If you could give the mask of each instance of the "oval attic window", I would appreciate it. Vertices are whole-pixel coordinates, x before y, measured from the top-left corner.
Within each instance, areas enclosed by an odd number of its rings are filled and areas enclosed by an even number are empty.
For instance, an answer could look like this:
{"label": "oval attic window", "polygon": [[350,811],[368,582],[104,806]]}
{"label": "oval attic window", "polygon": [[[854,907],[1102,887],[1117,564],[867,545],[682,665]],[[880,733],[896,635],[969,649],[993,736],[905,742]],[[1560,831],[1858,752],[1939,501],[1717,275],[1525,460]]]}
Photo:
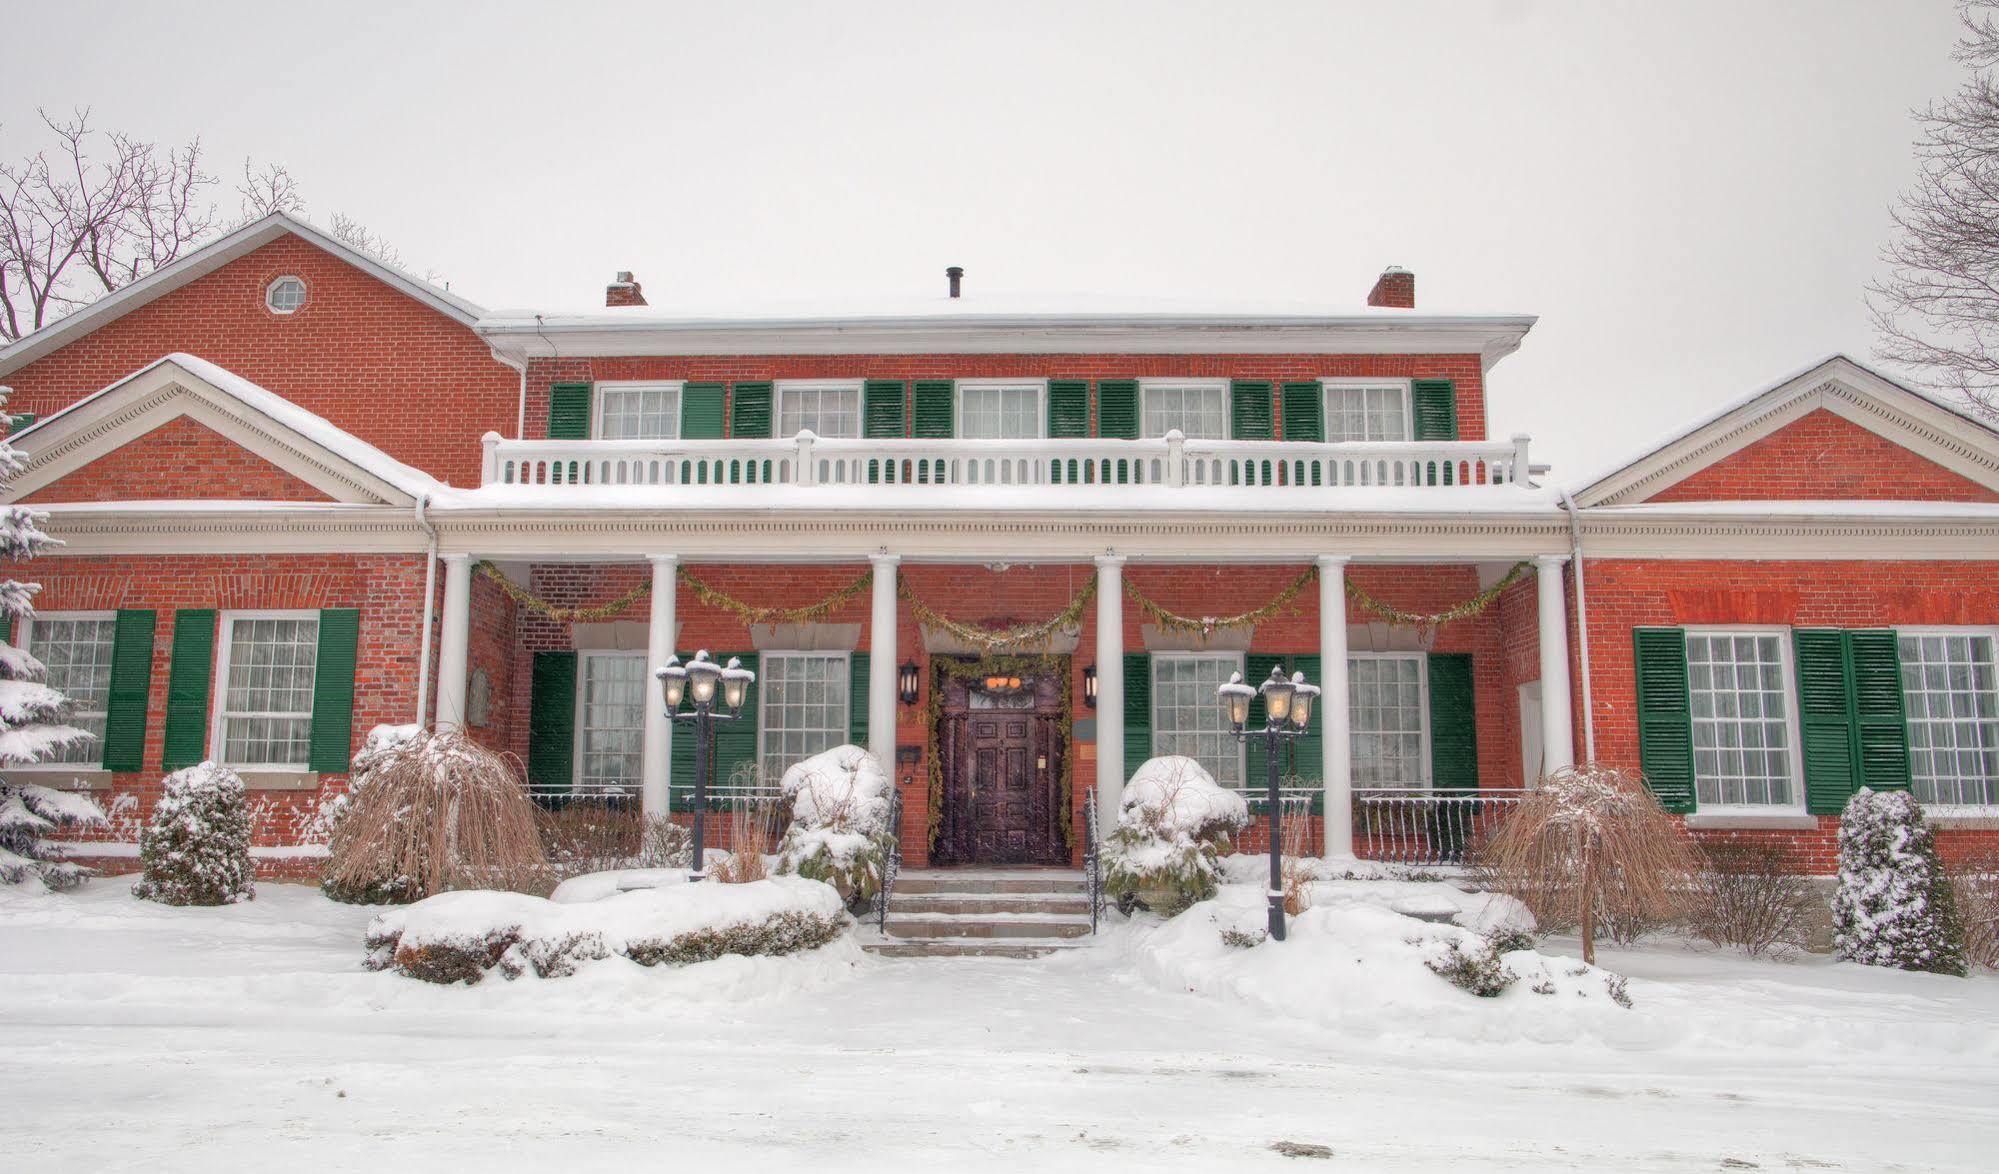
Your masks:
{"label": "oval attic window", "polygon": [[292,275],[276,279],[267,289],[267,306],[273,312],[279,314],[291,314],[303,306],[306,300],[306,287],[302,280]]}

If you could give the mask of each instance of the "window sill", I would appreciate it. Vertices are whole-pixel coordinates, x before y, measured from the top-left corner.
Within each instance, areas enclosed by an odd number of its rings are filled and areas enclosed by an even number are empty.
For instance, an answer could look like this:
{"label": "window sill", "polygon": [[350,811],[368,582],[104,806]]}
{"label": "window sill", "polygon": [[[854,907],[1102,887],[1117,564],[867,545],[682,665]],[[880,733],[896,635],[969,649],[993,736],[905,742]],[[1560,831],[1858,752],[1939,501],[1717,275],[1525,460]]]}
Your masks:
{"label": "window sill", "polygon": [[1987,807],[1934,807],[1924,809],[1925,822],[1933,826],[1955,830],[1999,830],[1999,808]]}
{"label": "window sill", "polygon": [[238,774],[247,790],[280,791],[315,791],[319,789],[321,776],[317,772],[277,770],[238,770]]}
{"label": "window sill", "polygon": [[1818,826],[1817,817],[1807,814],[1768,813],[1764,814],[1740,813],[1697,812],[1686,816],[1685,825],[1692,830],[1815,830]]}
{"label": "window sill", "polygon": [[7,773],[38,784],[61,790],[101,791],[110,790],[114,773],[100,768],[84,768],[66,769],[56,766],[12,767]]}

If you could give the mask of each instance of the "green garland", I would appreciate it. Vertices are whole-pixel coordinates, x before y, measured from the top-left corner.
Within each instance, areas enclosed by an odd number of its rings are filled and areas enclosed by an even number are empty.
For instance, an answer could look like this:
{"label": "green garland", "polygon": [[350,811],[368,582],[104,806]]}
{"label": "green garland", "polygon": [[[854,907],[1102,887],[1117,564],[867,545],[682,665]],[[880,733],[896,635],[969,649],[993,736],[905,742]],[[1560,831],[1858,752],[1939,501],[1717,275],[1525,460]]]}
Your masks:
{"label": "green garland", "polygon": [[1531,562],[1523,561],[1516,564],[1498,581],[1470,598],[1442,611],[1425,615],[1402,611],[1374,597],[1356,583],[1351,575],[1346,577],[1345,593],[1365,610],[1395,625],[1422,628],[1433,628],[1482,613],[1509,587],[1521,579],[1531,568]]}
{"label": "green garland", "polygon": [[[797,607],[759,607],[744,602],[695,578],[684,568],[678,568],[678,578],[700,602],[729,612],[746,624],[822,622],[843,608],[870,585],[873,571],[863,572],[857,579],[823,600]],[[508,577],[490,560],[481,560],[475,568],[493,580],[511,600],[540,615],[559,622],[591,622],[615,617],[651,593],[652,584],[649,578],[616,599],[600,605],[581,607],[565,607],[550,603]]]}
{"label": "green garland", "polygon": [[996,675],[1053,676],[1060,680],[1061,706],[1057,731],[1062,749],[1057,801],[1064,846],[1073,849],[1072,803],[1074,759],[1073,732],[1073,684],[1068,656],[1047,653],[1020,655],[985,654],[973,662],[935,655],[931,659],[932,677],[926,707],[926,730],[929,740],[927,840],[934,852],[941,832],[943,808],[943,764],[939,734],[943,712],[943,686],[949,681],[973,681]]}
{"label": "green garland", "polygon": [[652,584],[647,580],[611,602],[595,606],[570,608],[552,604],[534,595],[528,589],[513,581],[488,560],[481,560],[475,568],[494,581],[511,600],[545,617],[560,622],[586,622],[606,619],[621,614],[634,603],[650,594]]}
{"label": "green garland", "polygon": [[1144,594],[1128,576],[1124,582],[1125,593],[1143,612],[1162,628],[1173,631],[1208,634],[1214,631],[1254,626],[1291,607],[1299,593],[1318,577],[1316,568],[1308,568],[1267,603],[1256,609],[1227,617],[1191,617],[1174,613]]}
{"label": "green garland", "polygon": [[1092,576],[1062,610],[1046,621],[1016,625],[1002,629],[989,629],[946,617],[927,606],[914,593],[905,577],[898,576],[899,597],[908,604],[919,624],[946,632],[962,642],[973,645],[989,656],[1041,642],[1062,631],[1079,629],[1084,612],[1096,591],[1096,578]]}

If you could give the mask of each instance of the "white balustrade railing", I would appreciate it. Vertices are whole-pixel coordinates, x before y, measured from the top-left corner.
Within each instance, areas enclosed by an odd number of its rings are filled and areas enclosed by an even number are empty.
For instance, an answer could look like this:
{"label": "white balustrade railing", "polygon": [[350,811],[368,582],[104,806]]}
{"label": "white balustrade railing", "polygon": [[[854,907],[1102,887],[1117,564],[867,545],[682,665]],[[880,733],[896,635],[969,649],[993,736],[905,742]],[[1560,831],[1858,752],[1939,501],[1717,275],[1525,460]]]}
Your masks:
{"label": "white balustrade railing", "polygon": [[1011,441],[940,439],[822,439],[807,431],[787,440],[559,440],[509,441],[489,432],[484,439],[483,484],[524,486],[698,486],[702,485],[1061,486],[1268,487],[1298,488],[1504,486],[1529,476],[1528,437],[1516,435],[1506,442],[1383,442],[1355,443],[1189,440],[1176,431],[1154,440],[1046,439]]}

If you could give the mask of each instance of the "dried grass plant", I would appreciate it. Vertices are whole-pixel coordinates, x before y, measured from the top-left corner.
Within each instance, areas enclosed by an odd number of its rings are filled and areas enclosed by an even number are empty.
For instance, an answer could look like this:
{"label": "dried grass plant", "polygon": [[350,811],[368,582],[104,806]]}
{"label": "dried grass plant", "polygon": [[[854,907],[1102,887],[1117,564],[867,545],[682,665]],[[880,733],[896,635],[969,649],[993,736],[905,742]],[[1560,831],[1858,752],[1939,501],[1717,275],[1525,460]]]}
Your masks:
{"label": "dried grass plant", "polygon": [[1281,849],[1283,906],[1287,915],[1295,917],[1311,906],[1310,884],[1317,879],[1316,862],[1306,858],[1305,853],[1309,805],[1302,803],[1292,803],[1284,813]]}
{"label": "dried grass plant", "polygon": [[1636,775],[1598,764],[1584,764],[1554,772],[1507,817],[1480,850],[1478,859],[1483,875],[1496,890],[1523,901],[1544,931],[1580,930],[1584,961],[1594,965],[1597,930],[1625,933],[1675,919],[1683,912],[1700,862],[1689,840]]}
{"label": "dried grass plant", "polygon": [[1965,959],[1973,964],[1989,969],[1999,969],[1999,854],[1985,853],[1958,863],[1950,870],[1959,916],[1963,924]]}
{"label": "dried grass plant", "polygon": [[776,819],[776,804],[766,800],[734,802],[726,809],[726,822],[731,850],[727,857],[708,869],[709,877],[721,883],[747,883],[764,879],[768,874],[766,858],[773,842],[772,825]]}

